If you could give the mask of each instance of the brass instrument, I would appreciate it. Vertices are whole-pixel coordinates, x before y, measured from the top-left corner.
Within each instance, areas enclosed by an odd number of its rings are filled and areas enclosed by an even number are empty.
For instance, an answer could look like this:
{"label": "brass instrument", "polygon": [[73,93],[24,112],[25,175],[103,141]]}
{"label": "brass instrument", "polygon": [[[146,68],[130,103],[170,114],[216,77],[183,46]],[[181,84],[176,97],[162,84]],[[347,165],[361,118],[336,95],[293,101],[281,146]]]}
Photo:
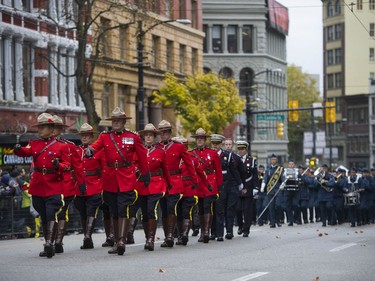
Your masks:
{"label": "brass instrument", "polygon": [[272,190],[276,185],[280,178],[283,171],[283,167],[282,166],[278,166],[276,170],[273,174],[272,176],[269,180],[267,184],[267,194],[272,191]]}
{"label": "brass instrument", "polygon": [[329,181],[326,179],[325,178],[325,173],[321,167],[319,167],[319,169],[318,167],[314,173],[314,175],[320,186],[323,188],[328,192],[332,192],[333,190],[333,188],[327,187],[323,185]]}

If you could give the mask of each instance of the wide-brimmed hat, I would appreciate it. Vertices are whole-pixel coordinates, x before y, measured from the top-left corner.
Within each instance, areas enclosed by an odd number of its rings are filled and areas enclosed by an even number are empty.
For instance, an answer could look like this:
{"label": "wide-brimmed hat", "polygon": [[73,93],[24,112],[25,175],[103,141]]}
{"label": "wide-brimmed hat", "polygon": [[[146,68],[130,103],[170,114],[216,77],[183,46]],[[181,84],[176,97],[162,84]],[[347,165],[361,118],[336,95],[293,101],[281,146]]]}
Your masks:
{"label": "wide-brimmed hat", "polygon": [[172,127],[171,123],[165,120],[162,120],[158,125],[158,130],[160,131],[171,130],[172,128]]}
{"label": "wide-brimmed hat", "polygon": [[218,134],[212,134],[210,137],[210,141],[214,143],[222,143],[225,139],[226,138],[222,135]]}
{"label": "wide-brimmed hat", "polygon": [[243,148],[247,149],[249,145],[249,143],[245,141],[241,140],[238,140],[236,143],[237,148]]}
{"label": "wide-brimmed hat", "polygon": [[78,133],[76,134],[80,135],[84,134],[88,134],[92,133],[93,134],[98,132],[96,131],[95,131],[93,127],[87,123],[83,123],[85,124],[82,124]]}
{"label": "wide-brimmed hat", "polygon": [[33,127],[41,125],[45,125],[46,124],[50,125],[54,125],[53,116],[51,114],[45,113],[41,113],[37,118],[37,123],[31,126]]}
{"label": "wide-brimmed hat", "polygon": [[132,119],[132,117],[127,117],[124,111],[118,107],[116,107],[112,112],[112,116],[109,118],[104,119],[106,120],[110,120],[127,119]]}
{"label": "wide-brimmed hat", "polygon": [[184,138],[186,137],[180,136],[175,136],[177,137],[173,137],[172,140],[175,141],[185,144],[189,143],[188,142],[188,139]]}
{"label": "wide-brimmed hat", "polygon": [[68,125],[64,124],[64,123],[61,117],[57,116],[58,115],[53,115],[52,118],[53,121],[55,126],[66,127],[68,127]]}
{"label": "wide-brimmed hat", "polygon": [[152,133],[156,134],[160,134],[160,131],[156,129],[156,127],[151,123],[147,123],[149,124],[146,124],[143,130],[138,131],[139,134]]}
{"label": "wide-brimmed hat", "polygon": [[197,129],[194,135],[191,135],[192,138],[203,137],[210,137],[210,135],[207,135],[206,131],[202,128],[198,128],[200,129]]}

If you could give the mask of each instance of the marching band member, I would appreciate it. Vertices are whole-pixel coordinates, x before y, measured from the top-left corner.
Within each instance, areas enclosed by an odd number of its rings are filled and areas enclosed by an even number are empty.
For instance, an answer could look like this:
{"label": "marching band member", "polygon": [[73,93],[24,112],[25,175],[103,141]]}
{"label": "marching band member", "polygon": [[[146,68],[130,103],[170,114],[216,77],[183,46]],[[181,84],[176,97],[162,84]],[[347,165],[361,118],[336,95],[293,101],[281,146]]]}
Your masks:
{"label": "marching band member", "polygon": [[328,172],[328,166],[327,164],[323,164],[321,168],[321,173],[318,175],[317,180],[320,186],[318,190],[318,199],[322,224],[323,228],[327,225],[327,220],[330,221],[332,215],[333,201],[333,190],[335,185],[335,181],[333,176]]}
{"label": "marching band member", "polygon": [[335,179],[335,187],[333,191],[333,213],[332,218],[330,222],[330,225],[342,224],[344,220],[344,198],[343,194],[345,190],[347,178],[346,177],[346,172],[344,169],[338,168],[336,172],[337,173]]}
{"label": "marching band member", "polygon": [[368,169],[363,167],[362,171],[363,187],[364,190],[361,192],[360,197],[359,216],[359,220],[362,225],[371,223],[370,222],[369,216],[370,208],[370,207],[372,203],[373,192],[375,192],[375,190],[372,182],[372,178]]}
{"label": "marching band member", "polygon": [[290,159],[288,162],[288,168],[284,169],[284,177],[286,180],[284,192],[286,209],[288,226],[293,226],[293,223],[301,224],[301,218],[299,206],[299,189],[300,181],[299,172],[295,165],[294,160]]}
{"label": "marching band member", "polygon": [[349,218],[351,225],[351,227],[356,227],[356,221],[359,227],[361,224],[358,217],[360,192],[364,191],[366,183],[363,180],[357,173],[357,169],[353,167],[352,169],[351,167],[349,174],[347,178],[346,189],[346,194],[343,195],[350,201],[347,205]]}
{"label": "marching band member", "polygon": [[266,211],[260,216],[259,216],[266,207],[268,202],[267,199],[267,195],[265,191],[261,192],[261,185],[263,181],[264,177],[265,169],[264,165],[259,165],[258,168],[258,183],[256,189],[258,192],[257,194],[258,198],[256,201],[256,209],[258,224],[259,226],[263,226],[264,224],[268,219],[268,212]]}

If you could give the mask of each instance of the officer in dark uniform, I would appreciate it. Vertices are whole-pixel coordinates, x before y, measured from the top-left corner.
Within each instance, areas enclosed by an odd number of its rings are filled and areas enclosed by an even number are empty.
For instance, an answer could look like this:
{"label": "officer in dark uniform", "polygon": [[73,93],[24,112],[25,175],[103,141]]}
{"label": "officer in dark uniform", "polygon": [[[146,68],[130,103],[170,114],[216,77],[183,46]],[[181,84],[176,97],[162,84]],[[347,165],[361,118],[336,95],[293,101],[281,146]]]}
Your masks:
{"label": "officer in dark uniform", "polygon": [[322,226],[325,227],[327,223],[327,219],[329,221],[332,215],[333,203],[333,190],[335,186],[335,181],[333,176],[328,171],[328,164],[323,164],[321,168],[321,173],[318,174],[317,179],[319,185],[318,194],[318,200],[319,204],[322,223]]}
{"label": "officer in dark uniform", "polygon": [[333,213],[332,218],[330,222],[330,225],[342,224],[344,219],[344,198],[343,194],[345,190],[347,178],[346,177],[346,172],[343,168],[338,168],[336,172],[337,173],[335,179],[336,184],[334,189],[333,192]]}
{"label": "officer in dark uniform", "polygon": [[363,167],[362,172],[363,186],[364,190],[362,191],[360,196],[361,196],[360,200],[359,213],[360,220],[362,225],[369,224],[370,222],[369,212],[370,212],[373,194],[375,192],[374,187],[372,184],[372,178],[368,169]]}
{"label": "officer in dark uniform", "polygon": [[244,164],[245,172],[244,174],[245,176],[243,180],[243,187],[240,191],[240,204],[243,217],[243,225],[240,225],[240,220],[242,223],[242,216],[237,215],[237,219],[239,223],[239,229],[242,229],[243,237],[248,237],[250,232],[250,228],[252,223],[253,213],[253,207],[254,189],[255,191],[258,184],[258,176],[257,161],[255,157],[248,155],[248,148],[249,144],[245,141],[236,141],[239,156],[241,157],[241,160]]}

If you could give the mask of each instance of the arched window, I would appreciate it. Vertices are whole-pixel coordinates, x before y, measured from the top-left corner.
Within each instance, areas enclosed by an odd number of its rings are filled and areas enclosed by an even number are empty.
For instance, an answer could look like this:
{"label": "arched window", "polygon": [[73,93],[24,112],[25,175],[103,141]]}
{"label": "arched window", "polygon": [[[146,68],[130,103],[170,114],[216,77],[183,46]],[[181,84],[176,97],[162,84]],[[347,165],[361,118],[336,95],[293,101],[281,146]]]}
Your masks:
{"label": "arched window", "polygon": [[219,72],[219,74],[222,78],[227,79],[233,77],[233,72],[230,68],[226,67],[222,68]]}
{"label": "arched window", "polygon": [[253,78],[254,72],[252,69],[248,68],[245,68],[241,70],[240,74],[239,89],[240,95],[245,96],[246,96],[249,91],[250,91],[250,87],[252,86],[253,82]]}
{"label": "arched window", "polygon": [[210,68],[206,67],[204,67],[203,70],[204,73],[206,74],[211,72],[212,70]]}

